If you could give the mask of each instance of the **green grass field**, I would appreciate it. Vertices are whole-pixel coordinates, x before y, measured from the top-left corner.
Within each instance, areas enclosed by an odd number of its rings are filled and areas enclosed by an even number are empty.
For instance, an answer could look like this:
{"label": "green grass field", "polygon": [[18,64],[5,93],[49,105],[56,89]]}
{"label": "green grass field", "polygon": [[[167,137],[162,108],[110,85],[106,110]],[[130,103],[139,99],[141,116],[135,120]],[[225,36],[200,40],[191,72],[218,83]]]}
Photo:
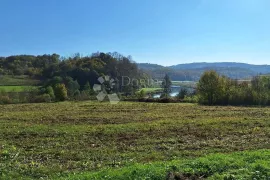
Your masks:
{"label": "green grass field", "polygon": [[162,91],[162,88],[142,88],[141,90],[145,91],[147,93],[152,93]]}
{"label": "green grass field", "polygon": [[1,91],[8,92],[25,92],[29,91],[34,88],[36,88],[39,86],[0,86],[0,93]]}
{"label": "green grass field", "polygon": [[20,76],[1,75],[0,76],[0,86],[34,86],[40,84],[40,81],[38,80],[36,80],[24,75]]}
{"label": "green grass field", "polygon": [[213,179],[269,179],[270,165],[270,120],[270,108],[250,107],[214,106],[210,107],[193,104],[185,104],[175,103],[171,104],[151,103],[121,102],[115,105],[107,103],[89,102],[70,102],[39,104],[2,105],[0,109],[0,179],[36,179],[41,178],[46,179],[166,179],[166,177],[182,179],[194,179],[198,178]]}

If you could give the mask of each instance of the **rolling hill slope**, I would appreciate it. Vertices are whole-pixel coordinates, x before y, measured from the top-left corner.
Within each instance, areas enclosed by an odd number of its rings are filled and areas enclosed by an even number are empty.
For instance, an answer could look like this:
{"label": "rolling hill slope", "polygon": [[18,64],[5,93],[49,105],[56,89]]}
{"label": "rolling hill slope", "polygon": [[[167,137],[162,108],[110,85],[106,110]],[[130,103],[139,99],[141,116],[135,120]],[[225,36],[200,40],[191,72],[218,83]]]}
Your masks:
{"label": "rolling hill slope", "polygon": [[219,74],[227,76],[234,79],[248,79],[259,74],[269,74],[270,72],[270,65],[256,65],[243,63],[227,62],[209,63],[204,62],[200,63],[195,63],[181,64],[170,66],[163,66],[155,64],[149,64],[145,63],[139,64],[138,65],[140,69],[144,70],[150,74],[155,78],[160,78],[166,73],[170,75],[172,79],[172,80],[179,81],[197,81],[203,72],[207,70],[216,70]]}

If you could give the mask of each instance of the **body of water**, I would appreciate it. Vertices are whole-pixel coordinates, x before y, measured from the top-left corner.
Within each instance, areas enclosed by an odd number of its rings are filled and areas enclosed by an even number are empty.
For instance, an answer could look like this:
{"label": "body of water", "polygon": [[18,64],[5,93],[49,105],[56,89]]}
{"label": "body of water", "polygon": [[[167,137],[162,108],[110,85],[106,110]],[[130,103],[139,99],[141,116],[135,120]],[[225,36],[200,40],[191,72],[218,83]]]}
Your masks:
{"label": "body of water", "polygon": [[[179,93],[180,89],[181,91],[181,86],[172,86],[171,89],[172,90],[170,94],[171,97],[176,97]],[[162,93],[156,93],[158,94],[154,94],[153,97],[154,98],[160,98],[161,94]],[[191,88],[185,88],[189,91],[187,92],[192,92],[195,90]]]}
{"label": "body of water", "polygon": [[[177,96],[179,92],[173,92],[171,93],[170,94],[171,97],[176,97]],[[155,94],[154,93],[153,98],[160,98],[161,94],[161,93],[157,94]]]}

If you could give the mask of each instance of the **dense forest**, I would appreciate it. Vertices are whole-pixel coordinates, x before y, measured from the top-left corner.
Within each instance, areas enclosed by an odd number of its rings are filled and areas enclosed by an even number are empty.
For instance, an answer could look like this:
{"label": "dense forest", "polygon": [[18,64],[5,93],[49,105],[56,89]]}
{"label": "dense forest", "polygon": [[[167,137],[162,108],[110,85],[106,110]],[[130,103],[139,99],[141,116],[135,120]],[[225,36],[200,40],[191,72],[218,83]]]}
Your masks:
{"label": "dense forest", "polygon": [[58,76],[63,78],[67,77],[71,77],[72,79],[77,80],[81,87],[89,80],[91,86],[92,85],[97,82],[98,77],[106,75],[116,79],[123,76],[127,76],[131,78],[138,78],[144,75],[138,68],[136,64],[132,61],[130,56],[126,57],[116,52],[114,53],[101,53],[97,52],[99,53],[94,53],[90,56],[80,56],[80,54],[76,54],[72,57],[68,57],[64,58],[57,54],[36,56],[28,55],[23,55],[4,57],[0,57],[0,75],[28,75],[34,78],[45,80],[51,79],[54,77]]}

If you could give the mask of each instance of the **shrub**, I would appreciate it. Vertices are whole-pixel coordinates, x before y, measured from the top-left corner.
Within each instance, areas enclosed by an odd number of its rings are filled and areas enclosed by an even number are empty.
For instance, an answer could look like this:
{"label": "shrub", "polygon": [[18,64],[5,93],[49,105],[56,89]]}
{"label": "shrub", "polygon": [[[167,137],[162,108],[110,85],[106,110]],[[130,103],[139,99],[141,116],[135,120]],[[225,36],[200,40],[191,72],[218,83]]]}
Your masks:
{"label": "shrub", "polygon": [[53,100],[55,99],[55,96],[53,88],[50,86],[49,85],[46,89],[46,93],[49,94],[49,95],[52,101]]}
{"label": "shrub", "polygon": [[9,92],[8,94],[10,95],[8,95],[10,100],[11,100],[12,103],[17,104],[15,103],[20,103],[19,94],[18,92]]}
{"label": "shrub", "polygon": [[7,96],[9,94],[3,89],[0,90],[0,95],[3,96]]}
{"label": "shrub", "polygon": [[50,102],[51,102],[51,98],[49,94],[45,94],[37,96],[36,96],[34,100],[35,103]]}
{"label": "shrub", "polygon": [[9,97],[10,96],[0,96],[0,103],[3,104],[8,104],[12,103],[12,102]]}
{"label": "shrub", "polygon": [[42,97],[44,100],[44,102],[51,102],[51,96],[48,94],[43,94]]}
{"label": "shrub", "polygon": [[75,92],[80,89],[80,86],[78,82],[77,81],[73,81],[72,79],[68,81],[67,86],[67,92],[69,97],[71,97],[75,96]]}
{"label": "shrub", "polygon": [[88,81],[87,81],[83,88],[83,91],[87,93],[85,94],[89,96],[94,94],[93,88],[92,90],[90,84]]}
{"label": "shrub", "polygon": [[164,103],[168,103],[174,101],[172,99],[168,98],[163,98],[159,99],[159,102]]}
{"label": "shrub", "polygon": [[139,100],[144,98],[146,95],[146,93],[143,89],[141,90],[137,92],[136,91],[136,96]]}
{"label": "shrub", "polygon": [[56,84],[54,89],[55,97],[57,101],[63,101],[67,100],[68,96],[67,94],[67,90],[64,84]]}
{"label": "shrub", "polygon": [[27,97],[28,97],[29,92],[22,92],[20,93],[19,94],[19,102],[22,103],[27,103],[28,101]]}
{"label": "shrub", "polygon": [[74,93],[74,95],[73,95],[76,100],[80,100],[80,94],[81,94],[79,90],[77,89]]}
{"label": "shrub", "polygon": [[89,92],[84,90],[80,93],[80,100],[89,100],[90,99]]}
{"label": "shrub", "polygon": [[199,100],[198,96],[186,96],[183,100],[183,102],[190,103],[198,103],[199,101]]}

